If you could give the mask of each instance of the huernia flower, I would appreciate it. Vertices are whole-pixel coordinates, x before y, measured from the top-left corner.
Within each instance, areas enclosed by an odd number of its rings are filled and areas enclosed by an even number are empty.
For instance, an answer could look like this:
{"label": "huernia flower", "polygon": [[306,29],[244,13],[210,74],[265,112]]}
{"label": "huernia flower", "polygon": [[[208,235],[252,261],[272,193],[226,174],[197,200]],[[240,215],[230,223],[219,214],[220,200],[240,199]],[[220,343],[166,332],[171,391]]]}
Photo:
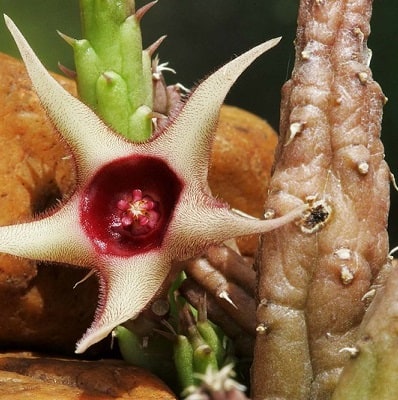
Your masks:
{"label": "huernia flower", "polygon": [[278,43],[279,39],[270,40],[237,57],[204,80],[178,108],[166,127],[155,133],[152,139],[143,143],[132,143],[113,131],[87,106],[64,90],[49,74],[12,21],[5,16],[6,23],[18,46],[35,89],[51,121],[72,149],[77,168],[77,182],[75,192],[56,209],[29,222],[0,228],[0,251],[32,259],[65,263],[91,268],[97,274],[100,287],[99,303],[93,324],[77,344],[76,352],[80,353],[109,334],[117,325],[137,316],[160,290],[171,272],[172,261],[184,259],[196,255],[208,246],[238,236],[268,231],[279,227],[298,218],[306,206],[299,202],[296,209],[279,218],[263,220],[247,217],[229,208],[227,204],[211,195],[207,182],[207,175],[213,135],[220,107],[228,91],[239,75],[259,56]]}

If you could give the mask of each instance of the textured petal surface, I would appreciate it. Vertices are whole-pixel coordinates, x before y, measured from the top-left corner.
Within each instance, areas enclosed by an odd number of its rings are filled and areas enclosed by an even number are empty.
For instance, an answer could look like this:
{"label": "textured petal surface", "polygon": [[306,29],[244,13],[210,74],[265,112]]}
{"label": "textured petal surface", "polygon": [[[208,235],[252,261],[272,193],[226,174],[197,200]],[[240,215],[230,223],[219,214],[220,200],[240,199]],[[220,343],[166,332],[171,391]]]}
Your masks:
{"label": "textured petal surface", "polygon": [[155,145],[159,152],[167,155],[176,171],[185,178],[189,180],[195,177],[200,180],[205,180],[207,176],[209,158],[213,136],[219,113],[220,108],[228,92],[234,83],[247,67],[261,55],[273,47],[279,42],[281,38],[275,38],[259,45],[241,55],[219,69],[202,82],[193,92],[179,112],[178,116],[160,137],[156,141]]}
{"label": "textured petal surface", "polygon": [[131,155],[134,151],[129,144],[105,125],[92,110],[70,94],[50,76],[13,22],[5,15],[6,23],[16,42],[35,90],[39,98],[55,126],[72,148],[75,156],[78,160],[79,174],[84,176],[96,169],[105,162],[112,160],[117,156]]}
{"label": "textured petal surface", "polygon": [[[190,194],[188,190],[185,195],[177,206],[176,215],[170,226],[170,230],[173,234],[169,244],[172,248],[176,258],[187,258],[202,251],[204,247],[212,243],[220,243],[228,239],[251,234],[267,232],[278,228],[300,217],[305,210],[308,209],[308,205],[298,203],[295,208],[291,211],[278,218],[263,220],[246,216],[228,208],[223,204],[218,202],[212,197],[193,191]],[[187,224],[187,216],[189,216],[189,224]]]}
{"label": "textured petal surface", "polygon": [[0,251],[22,257],[30,258],[38,260],[66,263],[82,266],[92,266],[95,261],[95,256],[92,245],[88,240],[81,228],[78,221],[77,199],[75,198],[55,213],[50,216],[31,222],[20,224],[0,227]]}
{"label": "textured petal surface", "polygon": [[129,319],[135,318],[145,307],[160,289],[170,270],[170,260],[167,255],[160,251],[156,251],[132,258],[124,259],[105,259],[101,261],[102,267],[100,266],[99,273],[100,285],[101,289],[99,305],[97,309],[95,319],[92,325],[77,344],[76,353],[83,353],[88,347],[104,338],[118,325]]}

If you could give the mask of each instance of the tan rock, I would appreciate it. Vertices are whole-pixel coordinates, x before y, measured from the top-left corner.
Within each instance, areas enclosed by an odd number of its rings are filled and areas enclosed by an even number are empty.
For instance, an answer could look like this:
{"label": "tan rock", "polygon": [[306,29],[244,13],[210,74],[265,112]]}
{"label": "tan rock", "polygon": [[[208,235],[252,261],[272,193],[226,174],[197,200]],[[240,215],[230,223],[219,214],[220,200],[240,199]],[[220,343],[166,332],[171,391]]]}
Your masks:
{"label": "tan rock", "polygon": [[0,400],[50,399],[69,400],[96,400],[119,399],[150,400],[175,400],[176,398],[168,388],[158,379],[149,373],[141,369],[127,365],[120,361],[109,360],[95,361],[85,361],[35,357],[27,353],[14,354],[10,353],[0,355]]}
{"label": "tan rock", "polygon": [[[71,192],[74,184],[74,169],[70,153],[49,122],[33,90],[22,63],[8,56],[0,53],[0,225],[29,220],[33,215],[46,209],[50,206],[55,207],[59,199]],[[85,270],[55,265],[42,265],[0,254],[0,347],[30,349],[68,354],[73,352],[75,344],[92,321],[97,301],[97,284],[94,276],[74,289],[73,285],[87,275]],[[231,107],[223,107],[215,141],[209,180],[213,192],[237,208],[254,216],[261,217],[263,209],[276,140],[276,135],[264,121],[250,113]],[[257,239],[240,241],[244,254],[252,254],[257,244]],[[74,93],[76,88],[73,82],[58,75],[53,75],[65,88]],[[109,348],[108,344],[89,350],[95,352]]]}
{"label": "tan rock", "polygon": [[[22,63],[8,56],[0,54],[0,147],[1,151],[0,164],[0,225],[29,220],[34,215],[52,206],[65,194],[72,190],[74,183],[74,169],[69,150],[61,140],[49,122],[33,90]],[[97,297],[96,280],[92,279],[73,290],[73,285],[83,277],[87,271],[53,265],[42,266],[28,260],[17,259],[0,253],[0,345],[4,348],[21,347],[31,349],[42,349],[47,351],[72,352],[76,341],[92,321]],[[70,91],[74,90],[74,83],[57,75],[58,81]]]}

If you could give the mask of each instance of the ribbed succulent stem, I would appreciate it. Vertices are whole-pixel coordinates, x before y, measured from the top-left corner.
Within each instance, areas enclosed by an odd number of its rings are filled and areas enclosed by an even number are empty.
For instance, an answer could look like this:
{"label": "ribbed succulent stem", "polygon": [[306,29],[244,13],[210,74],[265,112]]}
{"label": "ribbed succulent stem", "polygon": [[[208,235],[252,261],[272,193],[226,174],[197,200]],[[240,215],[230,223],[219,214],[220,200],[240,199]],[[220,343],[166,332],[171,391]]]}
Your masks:
{"label": "ribbed succulent stem", "polygon": [[356,342],[359,326],[365,311],[365,296],[387,259],[388,239],[386,229],[389,204],[389,170],[384,160],[384,150],[379,138],[383,105],[386,99],[369,70],[370,52],[366,45],[370,29],[369,23],[372,7],[372,0],[302,0],[299,9],[295,65],[291,79],[284,85],[281,109],[280,138],[267,206],[280,214],[303,201],[312,202],[312,214],[307,217],[305,224],[292,224],[264,235],[262,256],[259,268],[258,306],[257,311],[258,324],[252,384],[254,399],[329,399],[344,365],[351,355],[341,348],[350,348]]}
{"label": "ribbed succulent stem", "polygon": [[84,39],[78,40],[64,37],[72,45],[74,52],[79,97],[110,125],[117,131],[131,140],[136,141],[142,141],[150,137],[152,129],[153,89],[152,84],[150,56],[147,51],[143,51],[140,26],[141,14],[135,15],[134,2],[130,0],[80,0],[82,28]]}

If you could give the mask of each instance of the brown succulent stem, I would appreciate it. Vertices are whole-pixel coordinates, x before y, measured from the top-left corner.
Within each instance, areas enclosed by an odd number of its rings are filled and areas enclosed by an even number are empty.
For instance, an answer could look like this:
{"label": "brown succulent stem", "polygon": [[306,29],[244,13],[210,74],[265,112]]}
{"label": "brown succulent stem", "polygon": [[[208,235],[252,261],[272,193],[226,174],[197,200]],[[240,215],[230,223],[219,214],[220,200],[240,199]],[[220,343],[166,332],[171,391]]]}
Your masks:
{"label": "brown succulent stem", "polygon": [[[249,334],[255,335],[256,323],[253,317],[256,307],[254,298],[243,288],[237,283],[232,282],[229,274],[225,275],[213,265],[210,262],[206,257],[200,257],[189,260],[185,263],[185,271],[188,276],[192,278],[200,285],[214,298],[219,306],[224,310],[226,314],[233,318],[236,323]],[[250,271],[250,267],[246,264],[246,271]],[[232,269],[235,264],[231,264]]]}
{"label": "brown succulent stem", "polygon": [[388,251],[388,238],[386,229],[389,204],[389,170],[384,160],[384,150],[379,138],[385,97],[369,70],[370,53],[366,44],[370,29],[369,23],[372,7],[372,0],[301,0],[299,9],[295,64],[291,79],[283,87],[281,108],[280,137],[267,205],[279,215],[304,201],[312,202],[312,211],[302,223],[289,225],[263,236],[263,247],[259,270],[258,303],[257,314],[259,334],[256,341],[252,383],[253,399],[326,399],[330,398],[342,368],[349,357],[348,353],[339,351],[356,343],[358,327],[365,311],[365,296],[386,260]]}

